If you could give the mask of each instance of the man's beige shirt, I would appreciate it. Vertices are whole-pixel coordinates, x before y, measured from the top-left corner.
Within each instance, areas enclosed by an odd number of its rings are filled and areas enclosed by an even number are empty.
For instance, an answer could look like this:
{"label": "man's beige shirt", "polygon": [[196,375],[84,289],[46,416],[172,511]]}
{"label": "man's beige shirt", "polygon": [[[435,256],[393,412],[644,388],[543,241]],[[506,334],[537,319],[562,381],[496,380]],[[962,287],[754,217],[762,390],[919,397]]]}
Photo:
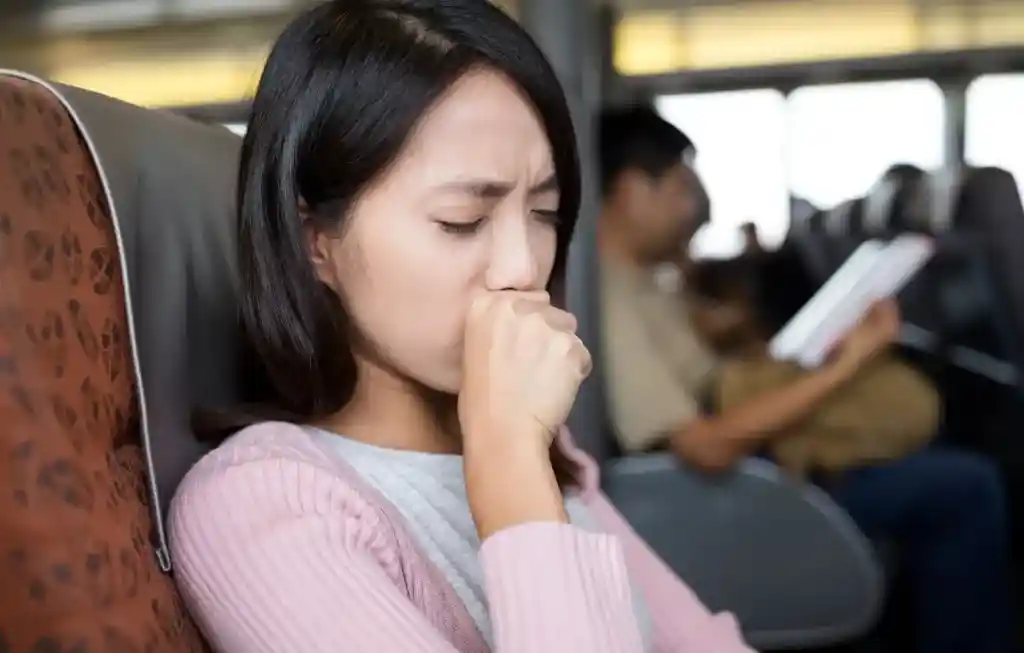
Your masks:
{"label": "man's beige shirt", "polygon": [[703,343],[695,331],[682,293],[667,290],[657,284],[653,272],[604,260],[601,266],[601,297],[603,356],[606,384],[610,399],[612,420],[622,448],[629,452],[642,451],[656,444],[675,430],[685,426],[699,416],[701,400],[718,364],[714,355]]}

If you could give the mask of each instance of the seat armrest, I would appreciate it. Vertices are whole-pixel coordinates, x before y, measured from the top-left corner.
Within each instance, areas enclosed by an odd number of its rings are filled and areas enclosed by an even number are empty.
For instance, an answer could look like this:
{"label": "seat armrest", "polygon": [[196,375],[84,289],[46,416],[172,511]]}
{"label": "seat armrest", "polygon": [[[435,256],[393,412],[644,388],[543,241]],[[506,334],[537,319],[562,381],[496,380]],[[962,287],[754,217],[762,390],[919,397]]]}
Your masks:
{"label": "seat armrest", "polygon": [[708,476],[683,467],[669,454],[627,456],[607,463],[603,470],[603,490],[629,523],[713,611],[728,610],[737,616],[751,645],[761,648],[817,647],[849,641],[868,632],[880,616],[884,592],[884,575],[870,544],[846,514],[820,488],[795,481],[766,461],[750,459],[726,475]]}

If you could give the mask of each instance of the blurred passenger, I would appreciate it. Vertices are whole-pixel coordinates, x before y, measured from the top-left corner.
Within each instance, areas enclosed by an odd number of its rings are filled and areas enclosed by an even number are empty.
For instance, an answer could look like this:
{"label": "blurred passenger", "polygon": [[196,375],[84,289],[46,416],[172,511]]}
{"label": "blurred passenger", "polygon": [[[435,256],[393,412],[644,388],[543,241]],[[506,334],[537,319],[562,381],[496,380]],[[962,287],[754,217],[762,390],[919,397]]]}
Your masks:
{"label": "blurred passenger", "polygon": [[551,303],[547,290],[563,269],[580,201],[580,172],[569,109],[554,72],[522,28],[493,4],[476,0],[333,0],[310,9],[289,26],[273,48],[258,88],[241,159],[238,230],[241,314],[274,390],[260,412],[287,416],[287,421],[262,421],[231,436],[189,472],[172,502],[170,529],[178,582],[189,607],[216,650],[225,653],[343,651],[347,653],[738,653],[748,651],[731,616],[713,616],[631,530],[596,485],[596,468],[560,430],[591,363],[572,316]]}
{"label": "blurred passenger", "polygon": [[[768,360],[763,348],[757,365],[738,365],[722,360],[709,342],[750,319],[730,305],[707,301],[689,288],[673,296],[651,283],[650,270],[680,257],[696,228],[698,180],[685,161],[692,159],[693,143],[649,108],[608,111],[601,117],[599,146],[604,204],[599,224],[604,348],[613,419],[624,451],[635,452],[668,447],[683,461],[709,473],[727,470],[745,457],[768,451],[819,481],[870,537],[897,541],[914,588],[916,645],[921,653],[1005,653],[1009,652],[1008,535],[1001,479],[992,462],[973,454],[930,448],[885,450],[888,439],[904,437],[894,426],[915,410],[903,398],[920,398],[921,420],[906,422],[910,428],[933,428],[938,422],[938,406],[928,409],[928,389],[897,364],[888,368],[903,380],[900,393],[879,392],[870,375],[877,375],[900,329],[899,311],[893,302],[880,303],[845,339],[822,368],[806,371]],[[835,457],[798,457],[814,447],[817,428],[834,430],[844,420],[876,426],[842,433],[845,438],[828,443]],[[747,388],[743,398],[714,413],[702,410],[710,396],[721,400],[722,386],[736,383]],[[845,449],[845,445],[878,446],[880,455]]]}

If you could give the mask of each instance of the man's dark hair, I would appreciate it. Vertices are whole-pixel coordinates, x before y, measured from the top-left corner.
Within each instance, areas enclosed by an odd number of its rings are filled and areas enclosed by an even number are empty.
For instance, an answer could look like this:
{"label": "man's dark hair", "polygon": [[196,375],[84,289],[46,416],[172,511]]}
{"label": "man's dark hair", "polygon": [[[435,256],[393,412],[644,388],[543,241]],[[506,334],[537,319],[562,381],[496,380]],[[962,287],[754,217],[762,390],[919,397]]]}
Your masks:
{"label": "man's dark hair", "polygon": [[600,115],[598,131],[598,142],[601,188],[603,196],[608,193],[620,174],[629,169],[638,169],[655,178],[659,178],[675,165],[683,161],[684,155],[692,154],[695,150],[694,144],[683,132],[663,118],[652,107],[641,106],[632,108],[605,109]]}

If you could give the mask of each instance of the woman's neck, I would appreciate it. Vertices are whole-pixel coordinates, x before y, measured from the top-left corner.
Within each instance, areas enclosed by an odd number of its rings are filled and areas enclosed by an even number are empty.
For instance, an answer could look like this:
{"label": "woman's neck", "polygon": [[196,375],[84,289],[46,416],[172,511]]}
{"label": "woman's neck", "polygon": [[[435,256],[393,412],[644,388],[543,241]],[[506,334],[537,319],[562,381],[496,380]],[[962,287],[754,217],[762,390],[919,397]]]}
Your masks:
{"label": "woman's neck", "polygon": [[367,364],[360,371],[360,379],[354,397],[342,410],[316,425],[355,440],[391,449],[410,450],[432,453],[460,454],[462,449],[457,414],[457,397],[429,390],[410,380],[378,366]]}

